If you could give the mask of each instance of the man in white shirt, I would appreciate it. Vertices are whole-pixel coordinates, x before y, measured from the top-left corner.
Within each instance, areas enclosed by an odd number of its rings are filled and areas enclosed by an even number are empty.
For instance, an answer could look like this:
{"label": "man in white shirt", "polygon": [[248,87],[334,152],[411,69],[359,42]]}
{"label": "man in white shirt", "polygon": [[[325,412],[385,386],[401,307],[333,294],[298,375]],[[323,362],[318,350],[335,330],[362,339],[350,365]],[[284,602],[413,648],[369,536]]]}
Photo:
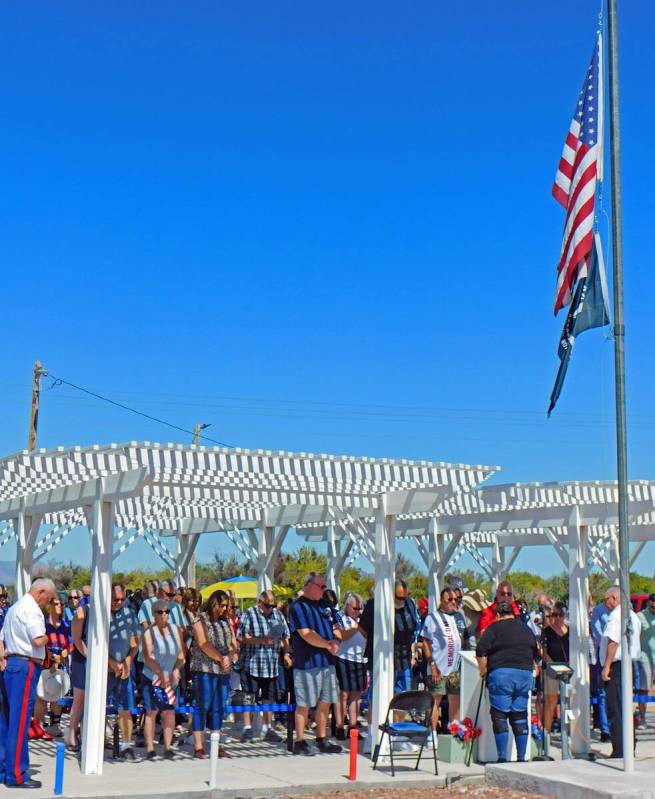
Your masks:
{"label": "man in white shirt", "polygon": [[458,602],[455,590],[448,586],[441,591],[439,608],[436,613],[429,613],[425,620],[421,631],[425,660],[428,665],[428,687],[435,698],[433,721],[434,730],[438,729],[439,709],[441,698],[446,692],[446,677],[459,670],[461,638],[454,615],[458,608]]}
{"label": "man in white shirt", "polygon": [[28,729],[32,718],[37,684],[42,668],[47,640],[43,609],[55,595],[55,586],[52,580],[41,578],[34,581],[29,592],[9,608],[0,635],[0,689],[2,696],[2,711],[0,715],[0,781],[7,785],[29,788],[41,788],[41,782],[29,777]]}
{"label": "man in white shirt", "polygon": [[[605,593],[605,602],[608,608],[612,607],[600,644],[599,661],[602,665],[602,678],[606,686],[606,697],[612,747],[611,758],[623,758],[622,723],[621,679],[622,666],[621,655],[620,589],[614,586]],[[637,616],[629,605],[631,631],[630,640],[630,656],[633,661],[638,660],[641,653],[640,640],[641,624]]]}

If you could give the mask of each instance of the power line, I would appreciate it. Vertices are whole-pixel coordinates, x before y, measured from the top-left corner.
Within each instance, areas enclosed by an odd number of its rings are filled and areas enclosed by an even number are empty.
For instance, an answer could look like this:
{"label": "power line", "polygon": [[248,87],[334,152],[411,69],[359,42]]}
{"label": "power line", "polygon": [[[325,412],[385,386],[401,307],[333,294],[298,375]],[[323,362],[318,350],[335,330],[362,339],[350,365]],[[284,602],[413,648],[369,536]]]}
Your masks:
{"label": "power line", "polygon": [[[141,411],[96,393],[90,390],[72,383],[66,380],[50,374],[53,382],[47,389],[50,390],[62,385],[66,385],[88,395],[117,407],[173,429],[193,436],[196,431],[183,428],[179,426]],[[199,438],[227,448],[234,448],[233,446],[216,440],[204,435],[200,435]]]}

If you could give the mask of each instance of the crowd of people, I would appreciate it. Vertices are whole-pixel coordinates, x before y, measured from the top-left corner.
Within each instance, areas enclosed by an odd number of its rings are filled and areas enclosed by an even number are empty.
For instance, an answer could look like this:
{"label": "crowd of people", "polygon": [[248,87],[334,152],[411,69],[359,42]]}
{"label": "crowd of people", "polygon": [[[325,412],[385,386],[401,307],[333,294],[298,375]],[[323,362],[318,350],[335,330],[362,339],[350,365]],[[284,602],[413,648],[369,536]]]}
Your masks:
{"label": "crowd of people", "polygon": [[[232,594],[217,589],[204,602],[196,588],[179,589],[169,580],[149,581],[142,591],[128,592],[120,582],[112,586],[108,649],[107,706],[116,712],[120,731],[119,757],[135,761],[137,744],[145,749],[144,759],[164,758],[175,759],[174,736],[192,742],[194,758],[205,759],[205,732],[221,732],[231,705],[266,705],[259,734],[268,743],[281,742],[284,728],[275,706],[281,702],[295,702],[294,754],[338,753],[351,728],[360,728],[364,751],[371,751],[362,713],[373,682],[374,601],[349,592],[340,603],[322,575],[311,572],[295,600],[278,603],[272,591],[264,591],[253,606],[243,612]],[[518,760],[526,760],[530,732],[528,700],[532,692],[546,732],[558,725],[559,682],[545,673],[549,663],[569,664],[569,636],[566,605],[542,595],[532,614],[506,581],[499,583],[492,603],[480,589],[471,591],[457,578],[441,591],[438,607],[431,613],[426,599],[413,600],[406,582],[399,578],[394,585],[394,693],[423,688],[435,696],[433,726],[436,731],[460,716],[460,653],[474,649],[488,692],[499,761],[506,760],[510,727],[515,738]],[[61,593],[50,579],[39,578],[21,599],[10,606],[8,591],[0,585],[0,631],[2,712],[0,716],[0,782],[32,788],[37,781],[29,777],[28,739],[62,737],[61,709],[69,709],[67,747],[79,753],[84,722],[88,625],[93,599],[89,586]],[[621,757],[619,592],[611,587],[600,604],[590,612],[590,666],[593,682],[594,718],[603,740],[612,740],[612,756]],[[633,618],[633,652],[637,691],[650,692],[655,654],[655,593],[643,613]],[[253,715],[240,710],[240,739],[247,744],[255,739]],[[229,758],[228,736],[223,735],[220,756]],[[414,744],[399,742],[399,748],[412,749]],[[69,708],[65,695],[72,690]]]}

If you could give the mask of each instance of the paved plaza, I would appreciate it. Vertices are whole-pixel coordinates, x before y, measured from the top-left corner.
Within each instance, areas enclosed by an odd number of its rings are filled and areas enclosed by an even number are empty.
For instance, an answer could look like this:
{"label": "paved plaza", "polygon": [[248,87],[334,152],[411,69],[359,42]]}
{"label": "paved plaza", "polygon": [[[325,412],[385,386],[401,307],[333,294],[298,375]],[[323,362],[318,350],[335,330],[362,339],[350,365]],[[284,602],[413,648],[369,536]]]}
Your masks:
{"label": "paved plaza", "polygon": [[[383,766],[374,772],[369,757],[359,755],[357,767],[357,784],[349,781],[349,750],[346,742],[343,753],[337,755],[295,756],[286,751],[285,744],[273,745],[260,742],[249,744],[230,742],[227,747],[233,756],[218,761],[219,787],[215,792],[209,789],[210,760],[193,760],[191,746],[180,744],[174,746],[177,756],[174,761],[115,762],[107,749],[102,775],[84,776],[80,770],[78,758],[67,752],[65,765],[64,796],[128,799],[152,795],[172,798],[188,796],[200,799],[211,796],[230,797],[267,797],[300,793],[314,793],[318,790],[347,790],[359,786],[425,786],[442,787],[449,783],[483,778],[484,767],[473,763],[470,768],[446,763],[439,763],[439,776],[435,778],[431,756],[424,754],[419,771],[414,771],[415,755],[398,753],[394,757],[396,776],[393,780],[387,767]],[[33,775],[43,782],[43,788],[29,792],[34,799],[54,796],[56,742],[34,741],[30,746]]]}

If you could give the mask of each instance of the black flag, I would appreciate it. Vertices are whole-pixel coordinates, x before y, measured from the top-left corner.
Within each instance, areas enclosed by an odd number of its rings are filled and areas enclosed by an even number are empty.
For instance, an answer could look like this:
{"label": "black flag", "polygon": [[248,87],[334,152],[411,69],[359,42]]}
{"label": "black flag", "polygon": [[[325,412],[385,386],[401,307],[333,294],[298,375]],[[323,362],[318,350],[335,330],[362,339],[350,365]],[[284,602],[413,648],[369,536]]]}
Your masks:
{"label": "black flag", "polygon": [[586,330],[607,325],[610,321],[605,274],[600,238],[596,232],[588,264],[587,275],[578,281],[560,339],[558,353],[561,362],[551,396],[548,411],[549,417],[560,395],[576,336]]}

